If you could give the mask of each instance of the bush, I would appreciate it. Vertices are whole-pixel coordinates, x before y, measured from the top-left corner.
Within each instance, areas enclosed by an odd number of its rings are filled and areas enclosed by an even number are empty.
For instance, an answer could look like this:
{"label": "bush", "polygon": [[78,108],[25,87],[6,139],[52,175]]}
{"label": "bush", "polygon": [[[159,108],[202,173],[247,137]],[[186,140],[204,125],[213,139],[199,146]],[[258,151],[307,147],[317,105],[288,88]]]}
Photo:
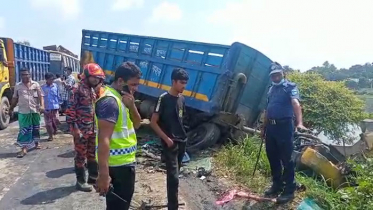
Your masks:
{"label": "bush", "polygon": [[325,209],[348,210],[373,209],[373,164],[372,160],[361,162],[357,162],[349,160],[350,165],[356,174],[349,177],[348,181],[351,183],[356,183],[357,186],[352,186],[341,189],[337,191],[327,186],[321,182],[314,179],[308,177],[302,176],[298,173],[297,180],[307,186],[306,196],[313,198],[321,207]]}
{"label": "bush", "polygon": [[338,193],[345,202],[347,209],[373,209],[373,176],[372,178],[373,172],[373,159],[368,159],[365,161],[361,162],[349,161],[352,166],[354,172],[356,172],[356,176],[351,176],[349,181],[356,183],[358,185],[355,187],[350,187],[344,188],[338,192]]}
{"label": "bush", "polygon": [[351,130],[351,124],[357,124],[366,117],[364,110],[364,102],[355,95],[352,90],[350,90],[345,86],[344,82],[326,81],[323,79],[321,75],[312,73],[296,73],[296,72],[288,75],[289,80],[296,83],[300,90],[301,98],[301,102],[303,110],[303,116],[305,125],[310,128],[315,129],[319,132],[324,132],[329,137],[338,141],[343,138],[345,133],[349,133]]}

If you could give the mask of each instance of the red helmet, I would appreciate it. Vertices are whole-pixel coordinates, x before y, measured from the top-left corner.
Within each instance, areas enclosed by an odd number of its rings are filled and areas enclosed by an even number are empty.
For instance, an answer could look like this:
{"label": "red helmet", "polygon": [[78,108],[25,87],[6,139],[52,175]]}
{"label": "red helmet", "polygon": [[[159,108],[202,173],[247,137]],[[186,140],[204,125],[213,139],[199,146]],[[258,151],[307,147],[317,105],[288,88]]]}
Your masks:
{"label": "red helmet", "polygon": [[83,75],[82,73],[83,78],[81,79],[88,78],[90,76],[96,77],[101,79],[105,79],[105,74],[101,67],[97,64],[93,63],[88,63],[90,64],[86,64],[83,68]]}

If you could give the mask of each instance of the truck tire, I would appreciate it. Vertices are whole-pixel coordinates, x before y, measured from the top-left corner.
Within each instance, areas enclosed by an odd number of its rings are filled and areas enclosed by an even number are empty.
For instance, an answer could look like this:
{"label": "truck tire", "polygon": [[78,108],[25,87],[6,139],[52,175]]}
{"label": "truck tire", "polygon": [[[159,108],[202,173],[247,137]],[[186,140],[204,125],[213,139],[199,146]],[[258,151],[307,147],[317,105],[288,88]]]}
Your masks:
{"label": "truck tire", "polygon": [[152,114],[154,110],[154,108],[156,104],[154,101],[149,100],[145,100],[143,101],[142,101],[139,107],[140,111],[140,114],[142,118],[150,119]]}
{"label": "truck tire", "polygon": [[1,98],[0,111],[1,109],[0,120],[0,130],[2,130],[8,127],[10,120],[10,115],[9,117],[8,112],[10,105],[8,98],[4,96],[4,97]]}
{"label": "truck tire", "polygon": [[187,144],[186,149],[188,153],[194,153],[200,150],[206,149],[207,148],[216,144],[216,143],[220,137],[220,130],[218,126],[212,123],[204,123],[191,131],[187,133]]}

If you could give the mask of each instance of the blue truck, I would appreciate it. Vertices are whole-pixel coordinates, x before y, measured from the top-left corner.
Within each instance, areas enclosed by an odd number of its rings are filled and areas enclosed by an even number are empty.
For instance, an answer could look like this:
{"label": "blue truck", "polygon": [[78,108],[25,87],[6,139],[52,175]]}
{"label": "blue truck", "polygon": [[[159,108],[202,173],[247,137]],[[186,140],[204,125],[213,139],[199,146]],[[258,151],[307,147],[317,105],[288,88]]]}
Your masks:
{"label": "blue truck", "polygon": [[44,80],[44,73],[49,72],[50,64],[50,54],[46,51],[15,42],[10,38],[0,38],[0,93],[1,99],[0,104],[1,108],[0,117],[0,129],[5,129],[8,125],[10,121],[10,118],[8,114],[8,111],[13,93],[13,89],[16,83],[20,82],[21,80],[19,72],[20,68],[26,68],[30,69],[31,73],[32,80],[37,81]]}
{"label": "blue truck", "polygon": [[81,65],[91,62],[99,64],[104,70],[109,81],[113,77],[116,67],[123,62],[128,61],[133,62],[139,66],[142,72],[142,76],[139,89],[136,98],[141,101],[139,108],[142,117],[149,118],[159,95],[170,89],[171,83],[170,75],[173,69],[177,67],[185,68],[189,75],[190,79],[184,92],[187,110],[186,123],[188,134],[188,141],[187,150],[191,152],[208,147],[216,143],[221,136],[231,135],[236,130],[238,125],[253,126],[259,117],[266,103],[266,93],[268,89],[271,60],[260,52],[239,42],[235,42],[231,46],[153,37],[114,33],[101,31],[83,30],[81,48]]}

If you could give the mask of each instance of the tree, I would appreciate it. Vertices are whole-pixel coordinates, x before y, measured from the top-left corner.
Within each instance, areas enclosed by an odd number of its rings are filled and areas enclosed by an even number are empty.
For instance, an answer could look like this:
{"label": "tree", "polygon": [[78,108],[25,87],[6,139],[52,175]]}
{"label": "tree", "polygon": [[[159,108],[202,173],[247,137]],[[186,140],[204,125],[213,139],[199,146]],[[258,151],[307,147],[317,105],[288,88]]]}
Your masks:
{"label": "tree", "polygon": [[318,66],[314,67],[310,70],[309,71],[313,73],[317,73],[322,75],[325,79],[333,81],[336,81],[337,79],[341,79],[340,77],[336,78],[335,77],[335,72],[336,74],[338,69],[333,65],[335,64],[331,64],[327,61],[325,61],[322,66]]}
{"label": "tree", "polygon": [[357,97],[353,92],[345,86],[344,82],[326,81],[320,74],[310,73],[292,73],[287,76],[291,81],[296,83],[300,90],[304,121],[306,126],[319,132],[322,132],[329,137],[339,143],[345,138],[344,134],[351,132],[351,124],[356,125],[367,116],[364,111],[364,102]]}
{"label": "tree", "polygon": [[369,79],[365,78],[366,77],[361,77],[360,79],[359,77],[359,81],[358,84],[359,88],[369,88],[370,86],[370,84]]}
{"label": "tree", "polygon": [[289,66],[287,65],[283,66],[283,68],[285,73],[290,73],[295,71],[297,70],[295,70]]}
{"label": "tree", "polygon": [[[332,63],[331,65],[328,61],[324,62],[322,66],[318,66],[314,67],[307,72],[310,72],[317,73],[322,75],[326,80],[333,81],[341,81],[351,79],[356,79],[363,78],[368,79],[368,81],[371,81],[373,78],[373,64],[369,62],[363,65],[354,65],[347,69],[345,68],[337,69]],[[366,80],[363,79],[363,83],[358,85],[361,88],[369,87],[371,86],[370,82],[367,83],[366,84]]]}
{"label": "tree", "polygon": [[354,90],[358,89],[358,83],[356,81],[352,80],[346,80],[345,83],[346,87],[350,88],[351,89],[356,89]]}
{"label": "tree", "polygon": [[29,41],[28,40],[24,40],[22,41],[18,41],[15,43],[22,44],[27,46],[31,46]]}

